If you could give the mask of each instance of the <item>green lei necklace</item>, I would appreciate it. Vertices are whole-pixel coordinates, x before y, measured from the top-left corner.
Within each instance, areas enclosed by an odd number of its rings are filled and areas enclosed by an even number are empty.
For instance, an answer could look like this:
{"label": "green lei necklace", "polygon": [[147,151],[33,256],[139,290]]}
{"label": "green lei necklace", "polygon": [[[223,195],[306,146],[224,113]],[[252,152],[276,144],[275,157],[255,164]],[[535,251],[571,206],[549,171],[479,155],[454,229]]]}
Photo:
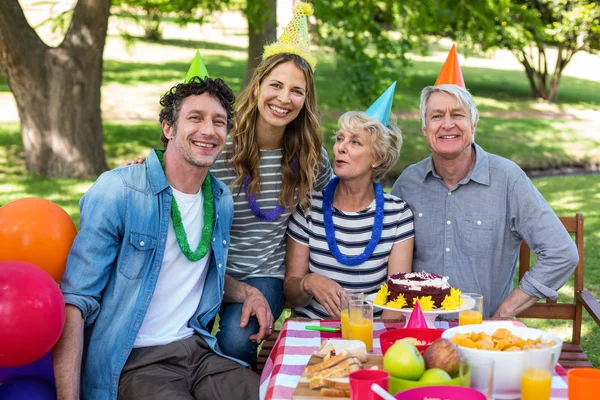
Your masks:
{"label": "green lei necklace", "polygon": [[[202,230],[201,239],[196,250],[192,252],[189,245],[187,235],[182,221],[181,214],[174,196],[172,198],[171,215],[176,238],[179,246],[182,252],[189,261],[195,262],[205,257],[210,247],[210,241],[213,231],[213,222],[214,210],[212,188],[211,179],[208,173],[202,185],[203,203],[203,212],[204,224]],[[163,159],[164,151],[155,151],[164,171],[164,164]]]}

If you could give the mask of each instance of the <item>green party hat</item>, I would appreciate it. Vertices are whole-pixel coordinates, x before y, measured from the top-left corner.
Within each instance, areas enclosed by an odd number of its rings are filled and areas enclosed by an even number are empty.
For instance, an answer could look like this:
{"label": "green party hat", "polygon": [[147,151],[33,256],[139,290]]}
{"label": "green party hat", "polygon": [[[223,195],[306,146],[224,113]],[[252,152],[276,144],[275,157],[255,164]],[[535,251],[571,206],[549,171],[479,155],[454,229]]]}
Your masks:
{"label": "green party hat", "polygon": [[189,68],[185,78],[184,83],[188,83],[193,77],[197,76],[201,78],[209,77],[209,74],[200,54],[198,50]]}

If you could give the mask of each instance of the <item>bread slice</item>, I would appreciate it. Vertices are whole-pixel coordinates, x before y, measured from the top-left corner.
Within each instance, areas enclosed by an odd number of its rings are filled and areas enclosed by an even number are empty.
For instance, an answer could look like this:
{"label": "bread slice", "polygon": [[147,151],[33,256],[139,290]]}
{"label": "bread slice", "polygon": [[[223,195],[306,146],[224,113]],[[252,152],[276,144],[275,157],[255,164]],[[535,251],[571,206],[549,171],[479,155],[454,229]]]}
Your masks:
{"label": "bread slice", "polygon": [[357,340],[351,340],[331,339],[327,339],[329,340],[324,340],[319,348],[315,353],[316,356],[327,359],[328,353],[329,355],[332,349],[337,355],[344,350],[349,351],[353,356],[358,358],[362,362],[367,362],[367,351],[366,346],[363,341]]}
{"label": "bread slice", "polygon": [[329,388],[333,389],[346,390],[350,390],[350,388],[349,377],[345,376],[347,377],[329,378],[324,378],[323,380],[325,385]]}
{"label": "bread slice", "polygon": [[339,389],[331,388],[321,388],[320,391],[320,395],[323,397],[345,397],[349,398],[351,397],[350,390]]}
{"label": "bread slice", "polygon": [[309,389],[315,389],[320,387],[327,386],[326,379],[333,378],[338,378],[347,377],[350,373],[355,371],[361,369],[361,365],[357,358],[352,358],[346,360],[339,364],[335,367],[324,370],[307,377],[309,380]]}

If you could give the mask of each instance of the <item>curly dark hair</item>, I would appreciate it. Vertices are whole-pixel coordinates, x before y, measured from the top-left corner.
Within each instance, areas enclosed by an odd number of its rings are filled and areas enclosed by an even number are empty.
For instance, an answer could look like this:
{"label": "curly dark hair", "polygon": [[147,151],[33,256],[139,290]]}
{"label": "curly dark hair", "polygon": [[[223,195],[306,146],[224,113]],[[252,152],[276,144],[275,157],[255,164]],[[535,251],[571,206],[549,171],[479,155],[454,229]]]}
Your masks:
{"label": "curly dark hair", "polygon": [[[171,126],[175,125],[182,105],[185,98],[194,95],[201,95],[205,93],[218,100],[226,111],[227,115],[227,133],[232,128],[235,111],[233,106],[235,99],[234,93],[222,79],[205,77],[204,79],[196,76],[191,79],[188,83],[181,83],[174,86],[160,98],[160,105],[163,107],[159,115],[159,119],[161,123],[164,121]],[[161,141],[165,149],[168,144],[168,140],[162,132],[161,134]]]}

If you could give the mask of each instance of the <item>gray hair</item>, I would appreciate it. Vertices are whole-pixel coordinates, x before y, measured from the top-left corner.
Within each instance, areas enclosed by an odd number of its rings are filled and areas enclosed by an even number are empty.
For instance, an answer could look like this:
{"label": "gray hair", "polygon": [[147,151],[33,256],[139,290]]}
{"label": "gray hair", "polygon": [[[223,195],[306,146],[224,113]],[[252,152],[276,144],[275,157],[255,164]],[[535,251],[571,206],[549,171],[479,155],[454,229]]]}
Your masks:
{"label": "gray hair", "polygon": [[479,120],[479,116],[475,102],[471,94],[465,89],[459,86],[451,84],[443,84],[438,86],[428,86],[423,89],[420,96],[420,115],[422,123],[422,128],[426,128],[426,105],[432,93],[437,92],[441,92],[449,94],[455,97],[460,105],[465,105],[470,113],[471,121],[471,125],[474,126]]}
{"label": "gray hair", "polygon": [[373,181],[379,181],[395,165],[399,157],[402,144],[402,138],[401,131],[397,126],[390,122],[386,128],[377,118],[369,116],[363,112],[357,111],[350,111],[342,115],[338,121],[338,129],[344,131],[354,133],[364,131],[370,134],[373,148],[373,156],[379,165],[373,168]]}

